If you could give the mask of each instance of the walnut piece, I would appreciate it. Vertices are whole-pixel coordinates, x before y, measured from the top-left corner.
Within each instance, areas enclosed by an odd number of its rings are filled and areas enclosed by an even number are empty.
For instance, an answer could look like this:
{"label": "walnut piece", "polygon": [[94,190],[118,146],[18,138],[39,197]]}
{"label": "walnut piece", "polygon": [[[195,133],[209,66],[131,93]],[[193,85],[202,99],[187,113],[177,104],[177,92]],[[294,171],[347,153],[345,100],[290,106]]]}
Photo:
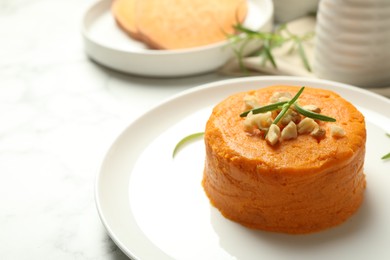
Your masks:
{"label": "walnut piece", "polygon": [[341,127],[337,125],[331,125],[330,128],[330,132],[332,137],[336,138],[340,138],[345,136],[346,135],[345,130]]}
{"label": "walnut piece", "polygon": [[306,105],[302,107],[305,108],[303,109],[316,113],[321,113],[321,109],[315,105]]}
{"label": "walnut piece", "polygon": [[256,97],[257,96],[251,95],[246,95],[244,98],[244,102],[247,110],[255,108],[260,107],[260,105]]}
{"label": "walnut piece", "polygon": [[269,129],[267,134],[265,138],[268,143],[273,146],[274,145],[278,142],[281,134],[280,131],[280,129],[277,125],[273,124],[272,124]]}
{"label": "walnut piece", "polygon": [[297,128],[296,124],[292,121],[282,130],[281,135],[281,139],[284,140],[288,140],[297,138],[298,132],[297,133]]}
{"label": "walnut piece", "polygon": [[270,99],[270,103],[275,103],[279,102],[288,101],[292,99],[292,95],[288,92],[274,92]]}
{"label": "walnut piece", "polygon": [[261,130],[265,130],[269,128],[272,123],[271,112],[261,113],[257,114],[253,114],[253,112],[250,112],[245,119],[244,124],[247,130],[249,130],[256,126]]}
{"label": "walnut piece", "polygon": [[298,125],[298,133],[301,134],[308,134],[312,132],[315,128],[319,127],[318,125],[313,119],[309,118],[304,118]]}

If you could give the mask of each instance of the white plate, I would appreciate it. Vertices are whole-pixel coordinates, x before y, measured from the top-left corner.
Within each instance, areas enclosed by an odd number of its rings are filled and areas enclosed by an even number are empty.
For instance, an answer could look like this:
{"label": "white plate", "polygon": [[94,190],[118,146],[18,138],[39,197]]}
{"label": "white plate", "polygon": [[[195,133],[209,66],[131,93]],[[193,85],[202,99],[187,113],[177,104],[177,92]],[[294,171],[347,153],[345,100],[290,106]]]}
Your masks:
{"label": "white plate", "polygon": [[[151,50],[141,43],[132,39],[118,27],[111,13],[110,7],[113,0],[103,0],[96,3],[89,8],[85,14],[82,26],[82,31],[86,52],[92,59],[101,64],[119,71],[147,76],[158,76],[162,77],[183,76],[207,72],[215,70],[224,64],[233,56],[233,52],[226,41],[202,47],[179,50]],[[273,7],[272,0],[248,0],[248,14],[246,19],[244,25],[255,30],[269,31],[272,27],[273,19]]]}
{"label": "white plate", "polygon": [[[102,221],[112,239],[129,256],[141,259],[349,259],[390,258],[389,246],[390,242],[390,163],[379,158],[390,151],[390,138],[385,137],[385,132],[390,132],[390,100],[362,89],[338,83],[323,80],[288,77],[256,77],[228,80],[209,84],[192,89],[176,96],[157,106],[133,122],[117,139],[106,156],[96,182],[96,203]],[[201,185],[205,153],[203,142],[200,140],[186,146],[172,159],[173,148],[182,137],[198,131],[204,131],[204,127],[213,106],[232,93],[259,88],[276,84],[301,85],[330,89],[337,92],[358,107],[366,117],[368,137],[365,170],[367,177],[367,188],[365,200],[359,211],[344,224],[320,233],[305,235],[288,235],[250,230],[226,219],[210,205]]]}

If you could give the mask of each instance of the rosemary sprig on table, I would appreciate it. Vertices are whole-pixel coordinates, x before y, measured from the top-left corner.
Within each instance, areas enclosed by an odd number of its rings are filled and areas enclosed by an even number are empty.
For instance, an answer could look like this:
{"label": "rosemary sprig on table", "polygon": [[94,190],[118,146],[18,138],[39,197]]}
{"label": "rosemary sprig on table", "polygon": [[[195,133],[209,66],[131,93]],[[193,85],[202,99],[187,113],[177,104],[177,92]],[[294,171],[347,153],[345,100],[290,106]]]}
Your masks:
{"label": "rosemary sprig on table", "polygon": [[[388,153],[382,157],[380,158],[384,160],[390,159],[390,152]],[[390,138],[390,133],[386,133],[386,136]]]}
{"label": "rosemary sprig on table", "polygon": [[197,139],[198,138],[203,136],[204,134],[204,132],[198,132],[186,136],[179,141],[176,145],[173,151],[172,156],[173,157],[175,157],[176,154],[179,150],[182,147],[186,144]]}
{"label": "rosemary sprig on table", "polygon": [[240,67],[244,69],[243,61],[245,50],[249,43],[256,41],[263,46],[253,55],[262,57],[262,65],[265,65],[268,60],[274,68],[277,68],[277,63],[272,52],[273,48],[279,47],[289,42],[293,44],[289,52],[297,51],[301,59],[306,70],[310,72],[311,68],[305,51],[302,43],[312,38],[314,34],[313,31],[302,36],[297,35],[288,30],[287,24],[280,25],[277,29],[272,32],[267,32],[255,31],[245,27],[243,24],[239,23],[234,26],[237,34],[228,35],[228,38],[231,42],[235,54],[238,60]]}

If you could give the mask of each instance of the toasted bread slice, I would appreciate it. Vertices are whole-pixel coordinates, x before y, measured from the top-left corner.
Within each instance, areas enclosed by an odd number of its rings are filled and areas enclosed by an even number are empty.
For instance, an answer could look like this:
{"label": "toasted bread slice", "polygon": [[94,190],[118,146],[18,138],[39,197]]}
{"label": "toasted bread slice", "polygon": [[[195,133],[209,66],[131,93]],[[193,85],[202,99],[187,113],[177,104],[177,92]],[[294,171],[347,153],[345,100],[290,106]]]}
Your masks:
{"label": "toasted bread slice", "polygon": [[160,49],[177,49],[188,48],[206,45],[222,41],[226,39],[226,33],[230,34],[234,32],[233,25],[244,20],[247,12],[247,4],[246,0],[215,0],[211,1],[205,0],[147,0],[137,1],[136,10],[136,24],[144,42],[153,48]]}

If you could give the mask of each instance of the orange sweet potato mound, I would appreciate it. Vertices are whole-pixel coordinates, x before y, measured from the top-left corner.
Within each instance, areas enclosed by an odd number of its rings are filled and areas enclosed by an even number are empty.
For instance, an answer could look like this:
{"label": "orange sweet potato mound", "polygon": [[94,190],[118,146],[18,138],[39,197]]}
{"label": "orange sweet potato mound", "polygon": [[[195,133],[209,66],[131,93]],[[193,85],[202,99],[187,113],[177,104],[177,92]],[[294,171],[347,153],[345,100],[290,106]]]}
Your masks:
{"label": "orange sweet potato mound", "polygon": [[137,0],[114,0],[112,7],[112,12],[118,24],[133,38],[142,41],[152,48],[159,49],[181,49],[202,46],[226,40],[226,33],[230,34],[234,33],[233,25],[244,20],[247,13],[247,2],[244,0],[215,0],[211,1],[201,0]]}
{"label": "orange sweet potato mound", "polygon": [[226,217],[247,227],[269,231],[297,234],[316,232],[339,224],[345,221],[358,209],[362,202],[366,183],[363,171],[366,136],[365,121],[363,115],[350,103],[335,93],[327,90],[311,88],[307,87],[299,99],[301,105],[314,104],[321,108],[323,114],[336,118],[338,125],[342,126],[347,134],[341,138],[333,138],[329,132],[330,123],[319,122],[326,131],[326,137],[320,140],[308,135],[300,135],[295,139],[282,142],[275,146],[271,146],[262,138],[249,134],[243,130],[242,118],[238,115],[243,111],[243,99],[246,94],[256,95],[262,104],[266,104],[274,91],[289,92],[294,96],[300,88],[291,86],[275,86],[230,96],[215,107],[207,123],[205,133],[206,157],[204,174],[202,183],[205,191],[211,202]]}

